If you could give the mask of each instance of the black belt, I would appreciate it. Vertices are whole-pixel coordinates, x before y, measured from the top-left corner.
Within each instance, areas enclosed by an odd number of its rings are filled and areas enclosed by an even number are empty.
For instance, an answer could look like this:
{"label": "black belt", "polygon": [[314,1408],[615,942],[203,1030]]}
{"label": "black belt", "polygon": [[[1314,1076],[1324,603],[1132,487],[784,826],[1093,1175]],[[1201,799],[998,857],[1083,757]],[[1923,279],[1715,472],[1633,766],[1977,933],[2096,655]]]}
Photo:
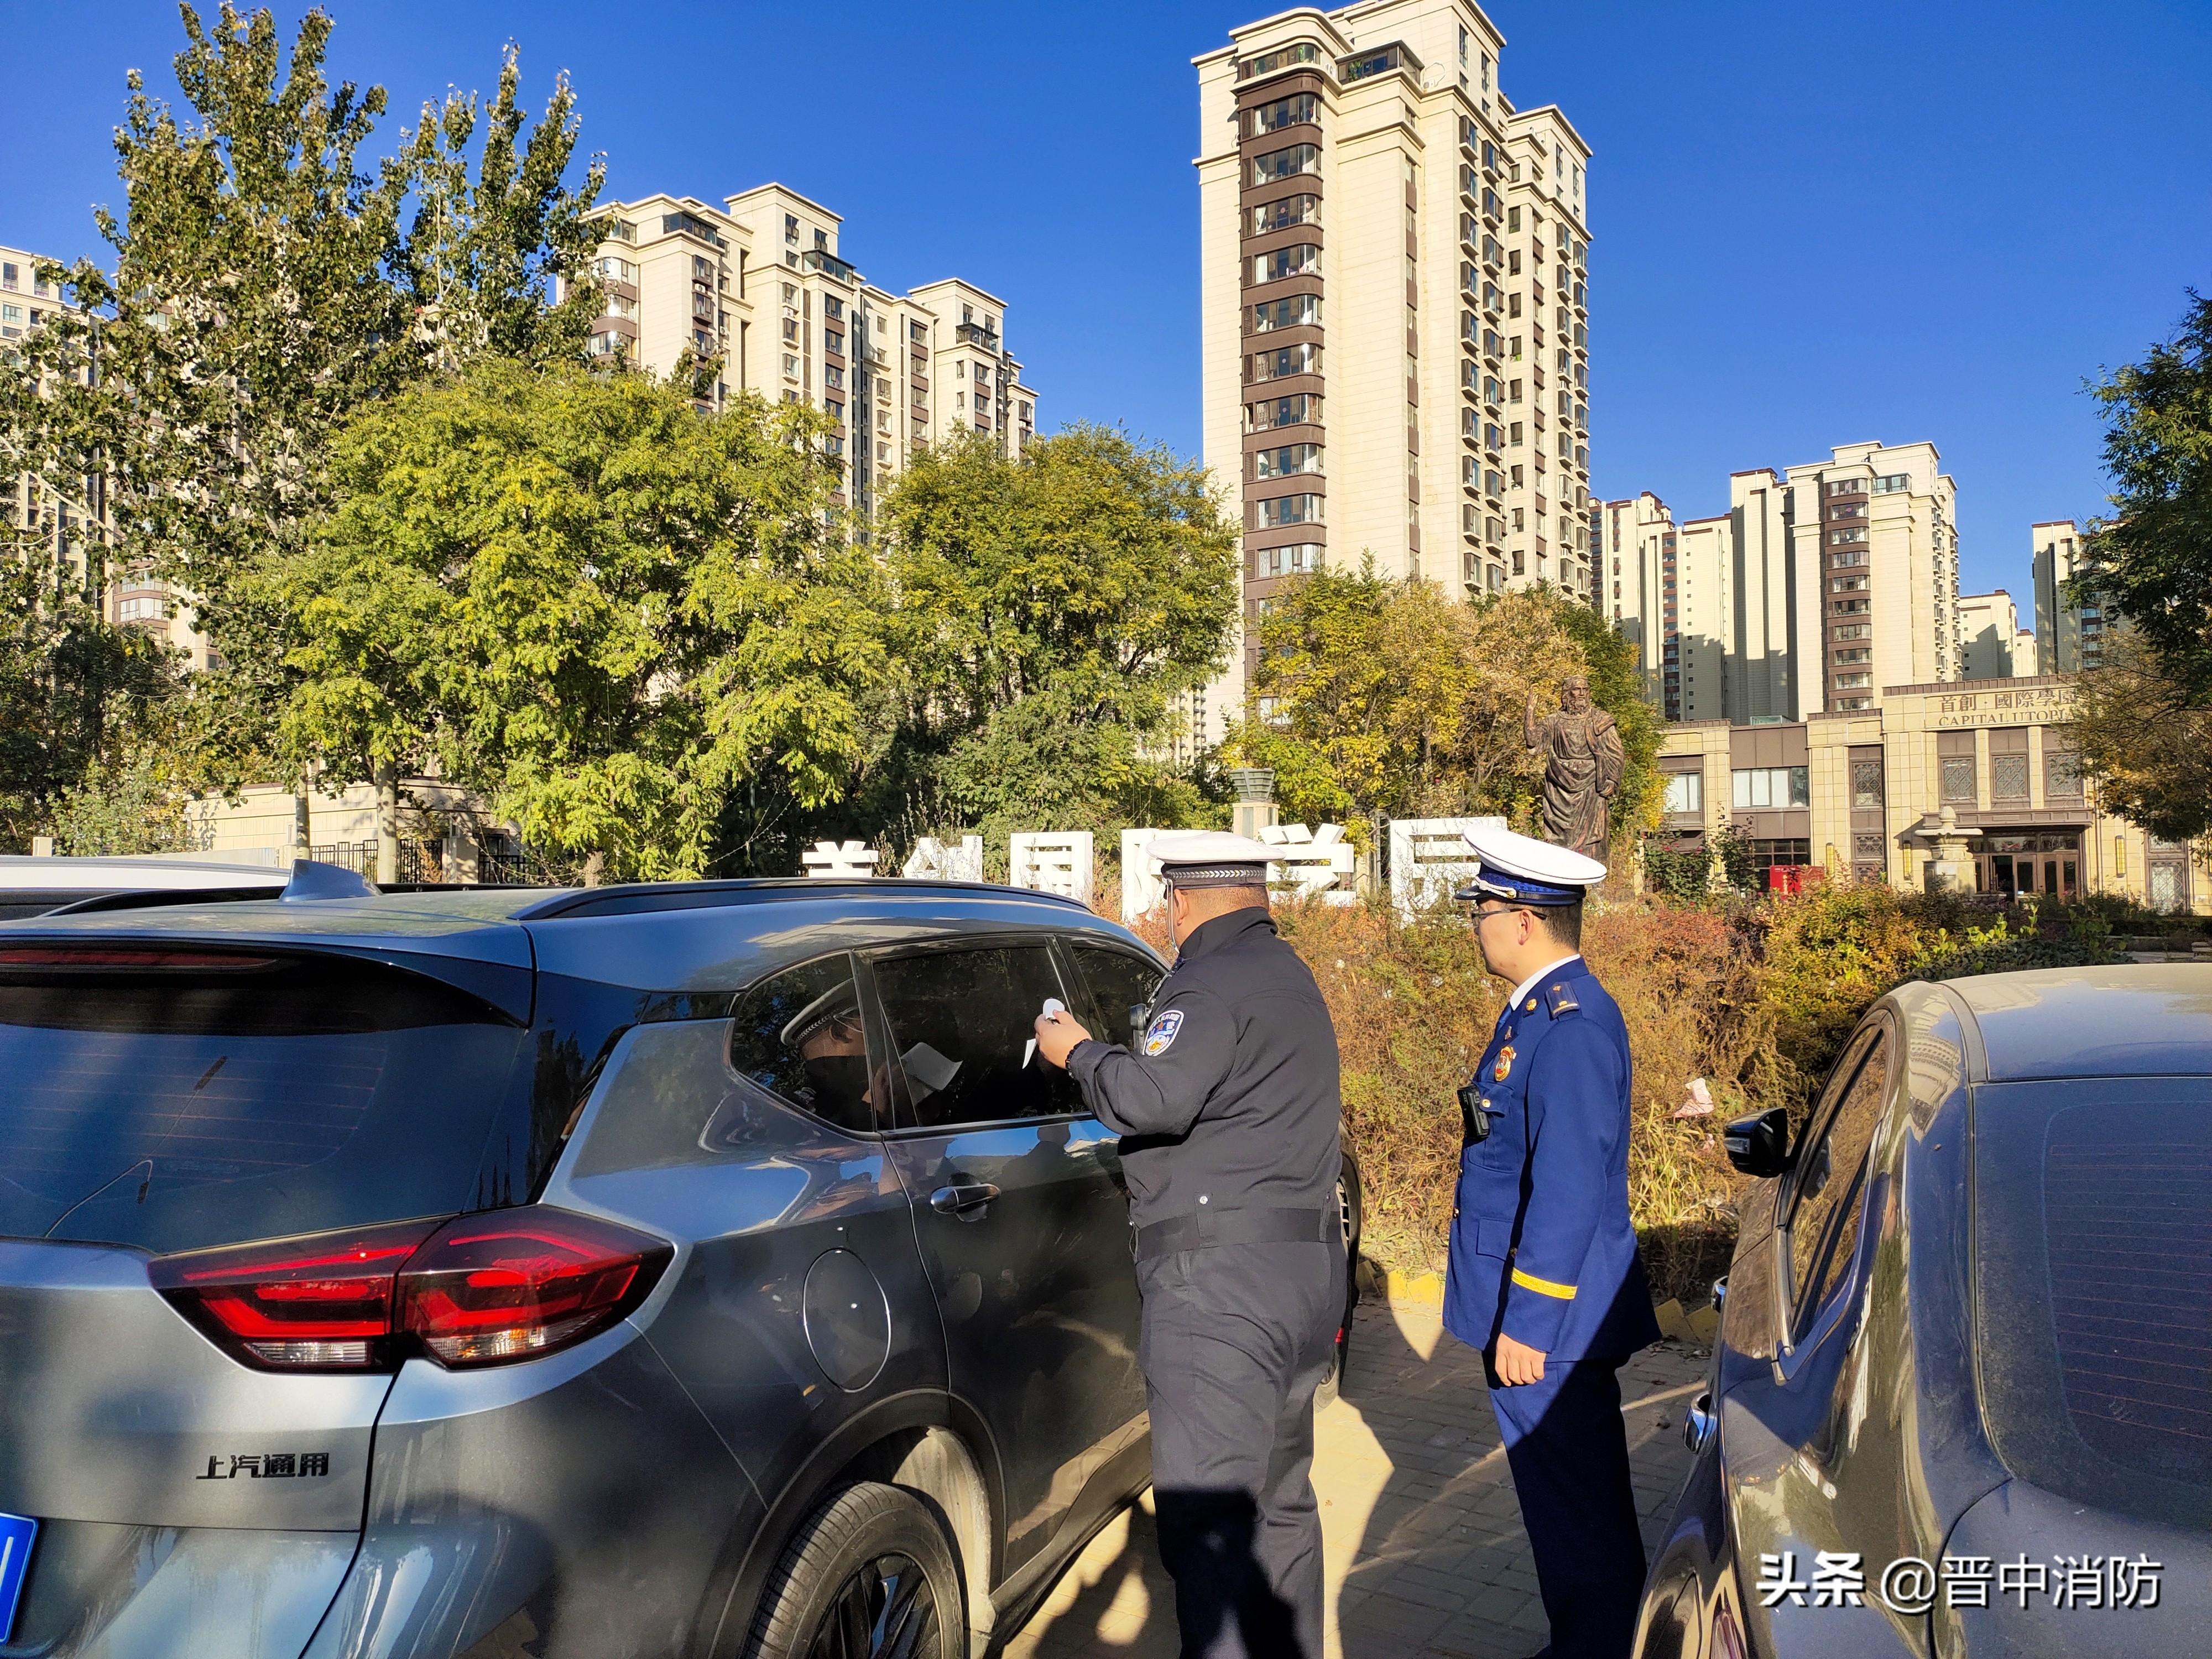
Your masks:
{"label": "black belt", "polygon": [[1316,1242],[1342,1243],[1342,1219],[1334,1209],[1231,1209],[1205,1211],[1151,1223],[1133,1229],[1135,1257],[1140,1261],[1161,1255],[1229,1244]]}

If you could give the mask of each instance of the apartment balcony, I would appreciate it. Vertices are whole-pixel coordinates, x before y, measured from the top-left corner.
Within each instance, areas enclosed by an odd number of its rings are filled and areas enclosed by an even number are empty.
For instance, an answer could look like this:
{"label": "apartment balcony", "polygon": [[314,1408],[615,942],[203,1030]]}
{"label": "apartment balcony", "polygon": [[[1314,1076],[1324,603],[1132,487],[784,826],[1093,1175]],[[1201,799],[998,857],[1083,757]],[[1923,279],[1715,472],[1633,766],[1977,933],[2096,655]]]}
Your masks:
{"label": "apartment balcony", "polygon": [[959,343],[978,348],[995,355],[1000,350],[1000,337],[998,333],[980,325],[963,322],[955,327],[955,337]]}
{"label": "apartment balcony", "polygon": [[801,269],[825,274],[847,285],[854,285],[860,281],[859,275],[853,265],[823,249],[817,248],[805,251],[800,257]]}

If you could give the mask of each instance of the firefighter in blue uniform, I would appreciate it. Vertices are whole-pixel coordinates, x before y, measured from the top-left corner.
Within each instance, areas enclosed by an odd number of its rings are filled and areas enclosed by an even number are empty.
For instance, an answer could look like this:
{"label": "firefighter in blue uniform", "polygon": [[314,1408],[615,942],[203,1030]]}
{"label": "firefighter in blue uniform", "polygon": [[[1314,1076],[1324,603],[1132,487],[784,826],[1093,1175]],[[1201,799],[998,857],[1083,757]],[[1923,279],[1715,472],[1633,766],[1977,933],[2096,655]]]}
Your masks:
{"label": "firefighter in blue uniform", "polygon": [[1583,899],[1605,866],[1577,853],[1496,828],[1469,834],[1480,872],[1455,898],[1474,904],[1474,923],[1489,971],[1514,988],[1461,1102],[1465,1137],[1450,1237],[1444,1316],[1447,1329],[1484,1354],[1490,1390],[1534,1559],[1555,1659],[1627,1659],[1645,1565],[1632,1487],[1617,1367],[1660,1336],[1629,1216],[1626,1180],[1632,1065],[1621,1012],[1579,957]]}

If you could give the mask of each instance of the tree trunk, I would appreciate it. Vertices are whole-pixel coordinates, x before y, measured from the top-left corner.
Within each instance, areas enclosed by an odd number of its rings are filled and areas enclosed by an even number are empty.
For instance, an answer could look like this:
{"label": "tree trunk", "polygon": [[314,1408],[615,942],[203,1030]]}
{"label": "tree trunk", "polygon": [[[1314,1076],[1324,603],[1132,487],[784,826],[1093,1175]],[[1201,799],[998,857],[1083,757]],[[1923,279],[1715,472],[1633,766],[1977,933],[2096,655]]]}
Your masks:
{"label": "tree trunk", "polygon": [[398,879],[399,791],[398,771],[396,763],[387,763],[376,768],[373,781],[376,797],[377,849],[375,880],[380,884],[394,883]]}
{"label": "tree trunk", "polygon": [[583,883],[587,887],[596,887],[604,884],[605,856],[603,851],[594,850],[586,859],[583,868]]}

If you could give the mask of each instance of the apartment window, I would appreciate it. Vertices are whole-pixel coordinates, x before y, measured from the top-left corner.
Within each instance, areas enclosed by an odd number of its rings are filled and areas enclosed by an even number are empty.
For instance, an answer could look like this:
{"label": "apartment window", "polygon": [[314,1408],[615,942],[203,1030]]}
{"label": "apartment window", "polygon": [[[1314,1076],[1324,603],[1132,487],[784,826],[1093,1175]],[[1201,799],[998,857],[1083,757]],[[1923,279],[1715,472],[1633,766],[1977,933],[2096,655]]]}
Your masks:
{"label": "apartment window", "polygon": [[1524,423],[1520,422],[1513,422],[1510,427],[1510,443],[1511,447],[1522,447],[1524,441]]}
{"label": "apartment window", "polygon": [[795,246],[799,240],[799,222],[794,215],[786,214],[784,222],[784,233],[786,242]]}
{"label": "apartment window", "polygon": [[1869,624],[1856,623],[1832,628],[1831,635],[1832,639],[1838,641],[1861,640],[1869,638],[1872,631]]}
{"label": "apartment window", "polygon": [[1286,425],[1317,422],[1321,420],[1321,398],[1311,394],[1301,394],[1255,403],[1247,407],[1249,430],[1263,431]]}
{"label": "apartment window", "polygon": [[1866,566],[1869,562],[1868,550],[1862,548],[1832,553],[1827,560],[1831,568],[1838,568]]}
{"label": "apartment window", "polygon": [[1320,568],[1322,550],[1319,544],[1307,543],[1263,550],[1255,556],[1255,568],[1259,577],[1268,578],[1311,573]]}
{"label": "apartment window", "polygon": [[782,372],[786,377],[794,379],[799,375],[799,360],[795,355],[784,354],[782,357]]}
{"label": "apartment window", "polygon": [[1310,143],[1300,143],[1262,155],[1253,159],[1250,184],[1257,185],[1319,171],[1317,147]]}
{"label": "apartment window", "polygon": [[1832,593],[1863,592],[1869,587],[1869,577],[1862,574],[1831,578],[1829,581],[1829,591]]}
{"label": "apartment window", "polygon": [[1311,443],[1298,443],[1257,452],[1254,456],[1255,478],[1262,479],[1321,471],[1322,446]]}
{"label": "apartment window", "polygon": [[1824,484],[1824,493],[1832,496],[1863,493],[1866,487],[1866,481],[1862,478],[1845,479],[1828,481]]}
{"label": "apartment window", "polygon": [[1881,810],[1885,805],[1884,772],[1882,761],[1869,758],[1851,762],[1852,803],[1854,810]]}
{"label": "apartment window", "polygon": [[1251,211],[1250,234],[1256,235],[1283,230],[1304,224],[1319,222],[1320,198],[1311,194],[1302,194],[1278,199],[1256,207]]}
{"label": "apartment window", "polygon": [[1863,526],[1834,529],[1829,532],[1829,543],[1832,547],[1864,543],[1868,540],[1868,530]]}
{"label": "apartment window", "polygon": [[844,373],[842,369],[833,365],[825,365],[823,372],[823,384],[825,388],[843,389],[845,383]]}
{"label": "apartment window", "polygon": [[1302,295],[1270,301],[1261,302],[1255,307],[1253,326],[1255,332],[1293,326],[1318,325],[1320,321],[1320,297],[1313,295]]}
{"label": "apartment window", "polygon": [[1256,106],[1248,112],[1248,136],[1255,137],[1273,132],[1292,125],[1310,124],[1316,120],[1317,102],[1314,94],[1304,92]]}
{"label": "apartment window", "polygon": [[1941,799],[1943,804],[1972,806],[1976,800],[1975,761],[1972,756],[1942,757],[1940,766]]}
{"label": "apartment window", "polygon": [[1666,775],[1663,811],[1670,814],[1697,814],[1702,812],[1702,775],[1698,772],[1674,772]]}
{"label": "apartment window", "polygon": [[1259,526],[1266,528],[1321,522],[1322,496],[1312,494],[1302,494],[1273,498],[1256,503]]}
{"label": "apartment window", "polygon": [[1899,473],[1878,477],[1873,480],[1872,489],[1874,493],[1894,493],[1908,490],[1911,484],[1911,477],[1909,474]]}
{"label": "apartment window", "polygon": [[19,328],[24,321],[24,307],[17,303],[0,304],[0,323]]}
{"label": "apartment window", "polygon": [[1300,244],[1255,256],[1253,260],[1253,283],[1261,283],[1311,274],[1318,270],[1319,249],[1315,244]]}
{"label": "apartment window", "polygon": [[1320,372],[1321,349],[1317,343],[1306,343],[1255,354],[1251,358],[1253,382],[1260,382],[1291,375]]}
{"label": "apartment window", "polygon": [[1837,649],[1832,653],[1832,661],[1838,665],[1869,663],[1871,659],[1871,648],[1865,646]]}
{"label": "apartment window", "polygon": [[623,337],[611,332],[597,332],[589,336],[586,343],[587,356],[600,357],[614,356],[626,349]]}
{"label": "apartment window", "polygon": [[926,343],[928,337],[926,325],[919,321],[909,321],[909,339],[912,343]]}
{"label": "apartment window", "polygon": [[635,283],[637,277],[637,268],[632,262],[618,257],[605,256],[594,260],[592,270],[599,277]]}
{"label": "apartment window", "polygon": [[1807,765],[1735,769],[1732,773],[1733,806],[1736,811],[1809,806],[1809,773]]}
{"label": "apartment window", "polygon": [[1832,605],[1832,612],[1839,616],[1867,613],[1870,609],[1870,600],[1861,599],[1834,601]]}
{"label": "apartment window", "polygon": [[20,280],[19,267],[13,262],[0,263],[0,286],[9,289],[19,289]]}
{"label": "apartment window", "polygon": [[1297,64],[1318,61],[1321,55],[1319,46],[1309,41],[1301,41],[1243,61],[1239,66],[1240,78],[1250,79]]}
{"label": "apartment window", "polygon": [[1510,338],[1506,355],[1511,361],[1521,361],[1522,357],[1522,337],[1516,336]]}

